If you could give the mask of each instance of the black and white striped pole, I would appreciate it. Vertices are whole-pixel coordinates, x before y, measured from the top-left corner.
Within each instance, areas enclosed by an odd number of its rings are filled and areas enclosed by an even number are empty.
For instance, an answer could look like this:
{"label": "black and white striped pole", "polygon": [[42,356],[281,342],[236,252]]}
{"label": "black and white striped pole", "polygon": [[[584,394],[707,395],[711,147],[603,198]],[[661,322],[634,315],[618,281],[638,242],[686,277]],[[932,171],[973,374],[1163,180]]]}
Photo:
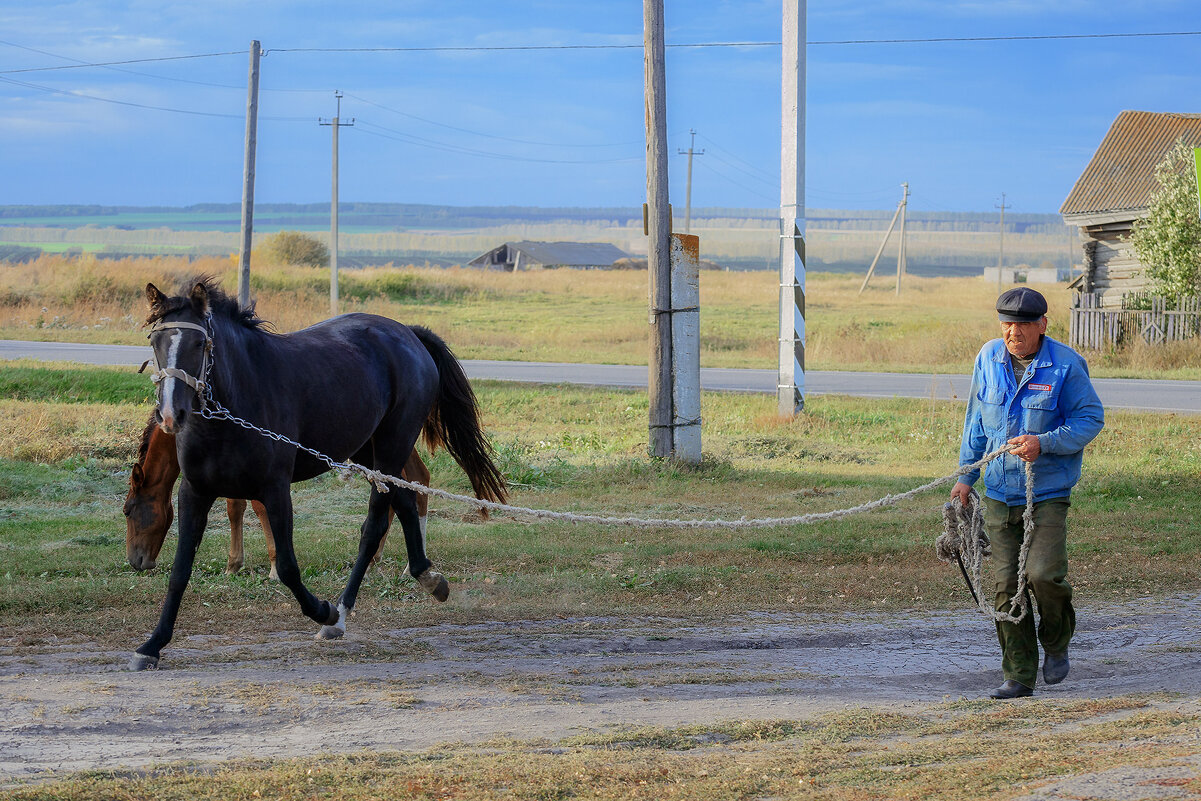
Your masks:
{"label": "black and white striped pole", "polygon": [[779,341],[778,415],[791,418],[804,408],[805,389],[805,212],[804,197],[805,175],[805,72],[806,0],[783,0],[781,157]]}

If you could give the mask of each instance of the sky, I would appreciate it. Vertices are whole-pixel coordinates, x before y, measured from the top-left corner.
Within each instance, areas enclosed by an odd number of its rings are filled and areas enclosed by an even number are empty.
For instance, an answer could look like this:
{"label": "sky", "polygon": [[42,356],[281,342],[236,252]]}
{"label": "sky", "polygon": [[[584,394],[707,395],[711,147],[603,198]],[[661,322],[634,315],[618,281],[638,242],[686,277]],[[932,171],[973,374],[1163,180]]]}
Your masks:
{"label": "sky", "polygon": [[[339,145],[340,201],[537,206],[638,206],[646,194],[641,0],[518,0],[493,3],[435,0],[149,2],[0,0],[0,204],[183,205],[241,201],[250,42],[263,46],[255,192],[257,202],[328,203],[331,189],[331,126],[341,91]],[[908,181],[913,210],[996,212],[1003,196],[1010,213],[1055,213],[1121,110],[1201,112],[1201,36],[891,43],[861,40],[1081,35],[1201,31],[1201,5],[1194,0],[1139,0],[1114,13],[1113,0],[809,0],[807,4],[806,205],[812,209],[893,209]],[[781,55],[778,44],[691,48],[672,45],[780,42],[781,0],[665,0],[669,184],[673,205],[683,207],[690,130],[695,130],[692,207],[778,207]],[[486,48],[555,45],[541,50],[415,50],[411,48]]]}

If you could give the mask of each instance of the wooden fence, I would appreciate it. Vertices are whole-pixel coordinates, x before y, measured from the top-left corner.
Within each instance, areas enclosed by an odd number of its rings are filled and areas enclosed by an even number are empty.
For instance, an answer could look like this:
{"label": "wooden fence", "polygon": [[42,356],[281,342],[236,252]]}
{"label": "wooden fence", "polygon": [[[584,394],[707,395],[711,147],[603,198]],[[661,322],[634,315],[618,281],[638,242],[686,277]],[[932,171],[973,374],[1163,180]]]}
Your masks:
{"label": "wooden fence", "polygon": [[1093,293],[1080,293],[1074,297],[1070,313],[1070,344],[1073,348],[1094,350],[1122,345],[1138,337],[1150,344],[1184,340],[1201,335],[1201,297],[1183,298],[1174,309],[1168,309],[1165,298],[1150,298],[1150,309],[1104,309],[1100,307],[1099,296]]}

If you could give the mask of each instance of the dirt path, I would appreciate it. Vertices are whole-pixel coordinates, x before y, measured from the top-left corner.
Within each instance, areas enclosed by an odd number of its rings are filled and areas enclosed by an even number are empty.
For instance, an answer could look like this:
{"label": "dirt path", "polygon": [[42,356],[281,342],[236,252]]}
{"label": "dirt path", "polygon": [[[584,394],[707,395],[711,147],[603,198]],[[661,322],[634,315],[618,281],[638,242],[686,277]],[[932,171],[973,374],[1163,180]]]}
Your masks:
{"label": "dirt path", "polygon": [[[252,637],[182,636],[166,650],[162,670],[138,674],[124,672],[127,656],[82,640],[32,649],[0,640],[0,783],[54,773],[178,761],[214,762],[236,757],[292,757],[327,751],[422,749],[444,742],[480,742],[500,737],[557,739],[568,735],[626,725],[675,725],[755,718],[805,718],[851,705],[913,709],[963,697],[974,698],[1001,681],[992,625],[974,612],[955,612],[919,616],[756,614],[705,625],[670,619],[576,619],[367,631],[353,623],[345,641],[314,642],[308,632],[287,631]],[[1164,691],[1201,697],[1201,597],[1083,607],[1068,682],[1038,691],[1041,698],[1084,698]],[[1201,775],[1201,759],[1180,769]]]}

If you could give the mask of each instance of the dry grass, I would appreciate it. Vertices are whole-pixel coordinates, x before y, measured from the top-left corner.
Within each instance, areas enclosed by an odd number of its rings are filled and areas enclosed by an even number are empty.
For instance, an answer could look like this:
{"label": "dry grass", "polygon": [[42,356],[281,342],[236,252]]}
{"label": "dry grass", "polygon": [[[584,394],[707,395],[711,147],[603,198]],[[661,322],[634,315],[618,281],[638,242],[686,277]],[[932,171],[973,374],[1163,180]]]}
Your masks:
{"label": "dry grass", "polygon": [[[434,269],[406,267],[341,272],[342,310],[375,313],[438,330],[463,358],[644,364],[647,356],[646,276],[640,272],[555,270],[514,274],[456,268]],[[996,288],[976,278],[907,278],[898,297],[890,280],[877,281],[860,295],[858,276],[813,272],[807,286],[807,368],[948,373],[967,373],[981,344],[999,333],[992,309]],[[215,273],[229,291],[236,291],[236,272],[228,259],[145,258],[114,261],[47,256],[28,264],[10,266],[0,273],[0,337],[133,344],[143,343],[144,285],[151,281],[166,289],[197,273]],[[773,272],[713,272],[701,276],[703,366],[773,368],[777,359],[777,281]],[[260,314],[282,331],[296,330],[328,317],[328,271],[266,266],[254,270],[253,289]],[[1123,350],[1090,355],[1095,376],[1201,378],[1200,340],[1159,348],[1138,344]],[[1066,341],[1069,290],[1060,285],[1040,285],[1052,305],[1050,335]]]}
{"label": "dry grass", "polygon": [[[1201,724],[1196,707],[1135,698],[1117,698],[1096,701],[1030,702],[1000,707],[984,703],[955,703],[914,711],[853,709],[808,720],[730,721],[672,729],[631,729],[552,742],[502,739],[475,746],[451,745],[416,753],[327,754],[294,760],[239,760],[208,768],[166,766],[147,771],[98,771],[3,792],[0,797],[29,801],[110,798],[200,799],[257,798],[294,799],[332,798],[493,799],[780,799],[850,801],[935,798],[957,801],[1010,797],[1045,789],[1056,782],[1116,768],[1188,765],[1198,752],[1197,740],[1185,734]],[[1157,789],[1172,787],[1187,795],[1199,788],[1196,778],[1156,782]],[[1081,784],[1068,793],[1086,793],[1089,786]]]}

